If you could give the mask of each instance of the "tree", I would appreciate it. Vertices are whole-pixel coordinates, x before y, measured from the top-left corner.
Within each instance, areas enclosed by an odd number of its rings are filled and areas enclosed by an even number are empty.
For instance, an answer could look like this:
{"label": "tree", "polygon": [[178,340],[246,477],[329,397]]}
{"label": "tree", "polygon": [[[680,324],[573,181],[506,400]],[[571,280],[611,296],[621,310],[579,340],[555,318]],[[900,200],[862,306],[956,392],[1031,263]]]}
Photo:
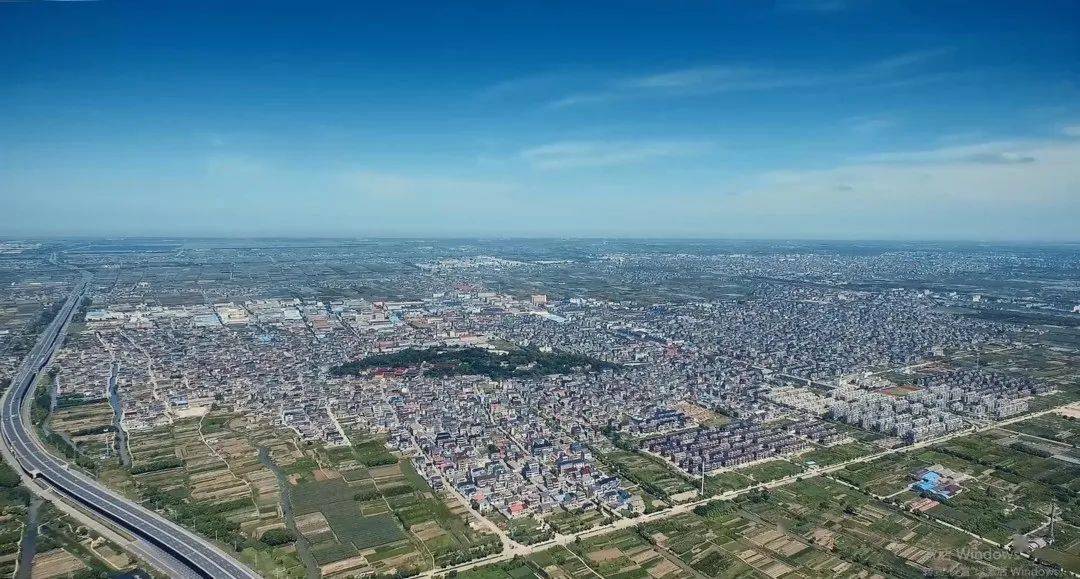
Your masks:
{"label": "tree", "polygon": [[271,546],[278,546],[294,542],[296,539],[295,535],[287,529],[283,528],[276,528],[265,531],[260,539],[264,543]]}

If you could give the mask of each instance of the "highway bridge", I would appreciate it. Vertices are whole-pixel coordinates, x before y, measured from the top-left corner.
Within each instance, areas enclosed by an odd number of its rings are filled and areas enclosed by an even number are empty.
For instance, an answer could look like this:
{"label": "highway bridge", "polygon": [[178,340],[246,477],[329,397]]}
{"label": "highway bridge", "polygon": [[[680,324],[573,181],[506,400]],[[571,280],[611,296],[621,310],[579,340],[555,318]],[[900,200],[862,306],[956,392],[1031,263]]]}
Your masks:
{"label": "highway bridge", "polygon": [[[84,276],[56,316],[43,332],[16,372],[0,403],[0,436],[20,468],[34,478],[45,482],[59,493],[115,527],[120,527],[165,553],[168,557],[147,557],[148,562],[171,576],[197,576],[209,578],[253,579],[260,576],[208,541],[166,519],[160,515],[110,491],[75,467],[49,453],[41,444],[28,417],[34,384],[40,373],[46,371],[54,354],[62,344],[69,324],[88,289],[89,277]],[[152,549],[141,549],[143,555]]]}

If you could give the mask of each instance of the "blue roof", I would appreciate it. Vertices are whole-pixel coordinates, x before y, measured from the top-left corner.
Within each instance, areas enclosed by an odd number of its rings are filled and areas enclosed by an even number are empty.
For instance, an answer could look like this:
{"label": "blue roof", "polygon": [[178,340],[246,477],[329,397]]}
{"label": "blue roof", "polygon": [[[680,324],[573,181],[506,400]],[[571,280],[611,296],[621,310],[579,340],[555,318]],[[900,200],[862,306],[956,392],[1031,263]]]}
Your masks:
{"label": "blue roof", "polygon": [[919,490],[935,494],[945,498],[951,498],[952,493],[938,487],[943,477],[941,474],[935,471],[928,471],[922,475],[919,482],[912,485]]}

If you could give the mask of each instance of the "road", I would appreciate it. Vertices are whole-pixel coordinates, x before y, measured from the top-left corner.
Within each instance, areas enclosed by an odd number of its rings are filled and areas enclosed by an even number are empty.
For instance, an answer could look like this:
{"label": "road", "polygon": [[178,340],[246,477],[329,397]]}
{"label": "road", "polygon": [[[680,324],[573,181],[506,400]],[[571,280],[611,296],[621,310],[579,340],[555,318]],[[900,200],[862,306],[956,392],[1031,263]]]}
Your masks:
{"label": "road", "polygon": [[[170,556],[171,561],[142,549],[150,563],[171,576],[189,576],[193,573],[205,578],[256,579],[257,574],[206,540],[155,513],[108,490],[91,478],[52,455],[42,446],[29,419],[30,394],[40,372],[46,370],[53,356],[62,343],[68,326],[88,288],[88,280],[85,276],[78,284],[58,314],[41,335],[18,369],[0,403],[0,434],[6,447],[5,458],[31,477],[45,482],[60,494],[84,507],[94,514],[129,532]],[[187,568],[177,568],[177,561]]]}
{"label": "road", "polygon": [[976,434],[1067,408],[1080,408],[1080,401],[1061,405],[972,428],[968,428],[931,439],[882,451],[831,465],[809,469],[805,471],[775,480],[756,484],[741,489],[724,492],[718,495],[672,506],[662,510],[632,518],[625,518],[572,535],[556,534],[555,538],[531,545],[513,544],[512,548],[491,556],[458,565],[435,569],[422,573],[422,577],[435,577],[451,571],[464,571],[490,564],[509,560],[516,556],[527,556],[560,545],[565,546],[577,540],[597,536],[690,512],[696,507],[715,501],[730,500],[759,489],[771,489],[784,486],[806,478],[830,474],[853,464],[868,462],[895,454],[908,452],[944,442],[954,438]]}

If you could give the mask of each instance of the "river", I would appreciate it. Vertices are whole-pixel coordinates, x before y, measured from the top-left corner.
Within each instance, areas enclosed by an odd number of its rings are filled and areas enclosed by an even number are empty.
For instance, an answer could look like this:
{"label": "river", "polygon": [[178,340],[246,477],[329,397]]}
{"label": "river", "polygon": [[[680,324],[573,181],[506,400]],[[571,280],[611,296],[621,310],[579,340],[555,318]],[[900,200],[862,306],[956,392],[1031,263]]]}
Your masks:
{"label": "river", "polygon": [[36,553],[36,543],[38,536],[39,512],[44,500],[35,495],[31,498],[25,528],[20,542],[19,559],[15,579],[31,579],[32,564]]}

